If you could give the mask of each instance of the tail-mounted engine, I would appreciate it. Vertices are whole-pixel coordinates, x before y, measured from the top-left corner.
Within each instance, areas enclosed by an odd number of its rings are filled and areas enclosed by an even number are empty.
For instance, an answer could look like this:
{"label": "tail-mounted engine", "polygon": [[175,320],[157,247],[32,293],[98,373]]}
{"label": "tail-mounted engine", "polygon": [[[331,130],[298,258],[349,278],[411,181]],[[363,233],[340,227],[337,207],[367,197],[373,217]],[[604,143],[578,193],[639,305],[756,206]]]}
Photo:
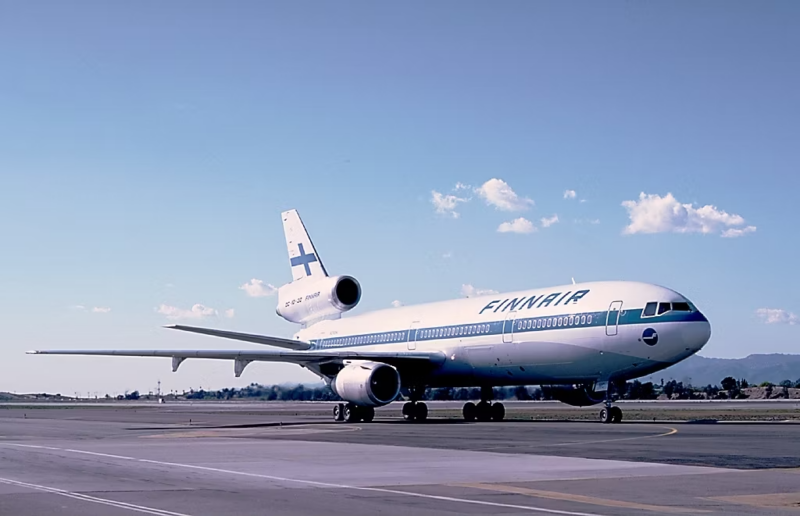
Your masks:
{"label": "tail-mounted engine", "polygon": [[321,319],[332,318],[337,318],[343,313],[355,307],[361,299],[361,287],[357,280],[350,276],[325,277],[313,282],[310,277],[284,285],[278,289],[278,305],[276,311],[278,315],[291,322],[304,324]]}
{"label": "tail-mounted engine", "polygon": [[374,362],[354,362],[341,369],[331,383],[332,390],[343,399],[356,405],[373,407],[385,405],[393,401],[399,394],[401,383],[400,375],[396,368],[384,363]]}

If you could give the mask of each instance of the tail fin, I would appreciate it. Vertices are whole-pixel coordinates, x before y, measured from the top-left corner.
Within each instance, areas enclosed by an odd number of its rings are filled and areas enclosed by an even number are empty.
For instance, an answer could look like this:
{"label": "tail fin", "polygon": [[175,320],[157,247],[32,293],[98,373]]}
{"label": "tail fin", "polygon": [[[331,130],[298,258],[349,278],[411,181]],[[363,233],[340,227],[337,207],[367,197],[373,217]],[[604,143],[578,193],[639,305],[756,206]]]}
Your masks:
{"label": "tail fin", "polygon": [[282,213],[283,224],[293,277],[295,281],[311,276],[319,278],[328,276],[325,268],[296,210],[290,210]]}

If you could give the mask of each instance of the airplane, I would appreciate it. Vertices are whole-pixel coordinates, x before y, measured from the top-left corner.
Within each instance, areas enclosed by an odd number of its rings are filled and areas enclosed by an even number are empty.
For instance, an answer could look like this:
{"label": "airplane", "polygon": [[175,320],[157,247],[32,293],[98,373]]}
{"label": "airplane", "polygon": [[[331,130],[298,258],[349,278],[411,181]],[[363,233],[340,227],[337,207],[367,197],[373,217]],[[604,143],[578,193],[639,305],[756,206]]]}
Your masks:
{"label": "airplane", "polygon": [[466,421],[502,421],[506,415],[503,403],[493,402],[493,386],[539,385],[555,399],[574,406],[603,405],[598,418],[603,423],[620,423],[623,411],[615,404],[614,383],[648,375],[666,368],[698,352],[711,337],[710,322],[689,299],[670,289],[648,283],[615,281],[580,283],[500,294],[494,294],[374,311],[342,319],[342,315],[358,306],[363,289],[354,277],[329,275],[296,209],[281,213],[293,280],[278,289],[276,314],[302,326],[292,339],[173,324],[167,328],[264,345],[270,348],[239,350],[48,350],[27,352],[39,355],[70,355],[170,357],[173,373],[188,358],[232,360],[237,378],[252,361],[296,363],[320,376],[343,401],[332,408],[335,421],[372,422],[377,408],[407,396],[401,412],[406,421],[426,421],[429,409],[422,400],[426,387],[480,387],[480,403],[466,402],[461,413]]}

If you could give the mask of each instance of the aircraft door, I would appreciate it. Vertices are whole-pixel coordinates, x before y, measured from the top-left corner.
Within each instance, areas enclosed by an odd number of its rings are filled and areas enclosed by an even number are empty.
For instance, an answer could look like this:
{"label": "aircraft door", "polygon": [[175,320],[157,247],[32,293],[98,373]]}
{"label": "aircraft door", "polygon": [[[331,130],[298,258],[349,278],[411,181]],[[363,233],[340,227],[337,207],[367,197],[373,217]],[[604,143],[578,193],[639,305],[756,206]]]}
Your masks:
{"label": "aircraft door", "polygon": [[516,316],[516,312],[512,311],[507,314],[506,319],[504,323],[503,330],[503,343],[512,343],[514,339],[514,325]]}
{"label": "aircraft door", "polygon": [[606,326],[606,336],[616,336],[618,333],[618,327],[620,315],[622,309],[623,301],[613,301],[610,305],[607,315]]}
{"label": "aircraft door", "polygon": [[416,350],[416,343],[419,324],[419,321],[413,321],[408,331],[407,348],[409,350]]}

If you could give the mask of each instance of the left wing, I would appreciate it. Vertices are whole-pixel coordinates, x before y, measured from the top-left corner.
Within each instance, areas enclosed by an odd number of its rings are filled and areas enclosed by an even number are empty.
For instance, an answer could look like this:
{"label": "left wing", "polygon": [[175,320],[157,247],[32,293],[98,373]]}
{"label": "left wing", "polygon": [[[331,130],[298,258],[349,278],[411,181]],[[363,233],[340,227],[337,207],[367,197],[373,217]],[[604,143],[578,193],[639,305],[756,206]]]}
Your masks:
{"label": "left wing", "polygon": [[189,358],[234,360],[236,377],[239,377],[246,366],[253,361],[284,362],[294,363],[305,366],[312,365],[322,365],[328,363],[339,363],[346,360],[372,360],[396,366],[415,364],[421,365],[425,364],[438,365],[446,361],[446,356],[440,352],[391,352],[346,350],[300,351],[264,350],[257,351],[243,350],[39,350],[27,352],[28,354],[47,355],[76,355],[142,357],[172,357],[172,370],[176,371],[182,362]]}

